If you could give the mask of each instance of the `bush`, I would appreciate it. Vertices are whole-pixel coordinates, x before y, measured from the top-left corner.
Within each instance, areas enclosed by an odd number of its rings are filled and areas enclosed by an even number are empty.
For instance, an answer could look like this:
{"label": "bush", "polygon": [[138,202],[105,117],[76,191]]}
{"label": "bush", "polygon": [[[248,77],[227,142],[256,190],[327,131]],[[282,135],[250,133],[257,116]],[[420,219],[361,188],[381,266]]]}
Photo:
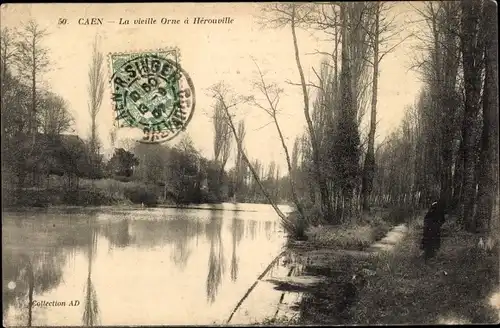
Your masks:
{"label": "bush", "polygon": [[378,216],[371,216],[358,224],[327,225],[314,227],[311,227],[308,232],[309,237],[311,241],[319,246],[350,250],[362,250],[368,247],[376,241],[384,237],[390,228],[390,224],[383,220]]}
{"label": "bush", "polygon": [[129,199],[132,203],[137,204],[143,204],[146,206],[155,206],[158,204],[158,200],[156,194],[143,186],[135,187],[129,188],[124,191],[125,197]]}
{"label": "bush", "polygon": [[308,238],[306,232],[309,227],[309,223],[308,220],[301,218],[299,214],[295,211],[288,215],[286,219],[282,223],[284,229],[288,234],[289,238],[296,240],[307,240]]}
{"label": "bush", "polygon": [[67,205],[82,206],[97,206],[110,205],[114,204],[118,201],[104,192],[100,190],[81,190],[68,191],[63,193],[61,197],[62,203]]}

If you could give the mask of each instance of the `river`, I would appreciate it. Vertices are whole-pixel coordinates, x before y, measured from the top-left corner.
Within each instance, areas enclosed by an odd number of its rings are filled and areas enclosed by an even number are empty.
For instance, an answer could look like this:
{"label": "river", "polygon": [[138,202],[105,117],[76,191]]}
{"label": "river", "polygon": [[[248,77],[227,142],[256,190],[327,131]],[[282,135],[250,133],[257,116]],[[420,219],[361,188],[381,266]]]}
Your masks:
{"label": "river", "polygon": [[[226,204],[202,205],[195,208],[161,208],[139,209],[97,208],[76,208],[4,212],[2,218],[3,325],[41,326],[52,325],[88,326],[97,325],[145,325],[212,324],[223,323],[248,289],[283,247],[285,241],[278,217],[270,205],[258,204]],[[290,211],[289,207],[281,206],[282,211]],[[31,299],[33,307],[28,307]]]}

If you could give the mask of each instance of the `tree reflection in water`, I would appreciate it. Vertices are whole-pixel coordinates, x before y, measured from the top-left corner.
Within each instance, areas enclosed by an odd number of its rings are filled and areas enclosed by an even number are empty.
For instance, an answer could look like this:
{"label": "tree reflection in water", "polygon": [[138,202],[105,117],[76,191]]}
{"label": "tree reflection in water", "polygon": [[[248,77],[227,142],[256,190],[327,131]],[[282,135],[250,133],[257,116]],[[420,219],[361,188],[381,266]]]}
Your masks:
{"label": "tree reflection in water", "polygon": [[[3,223],[2,250],[2,273],[4,284],[11,282],[16,283],[14,288],[3,288],[3,316],[5,321],[31,326],[35,320],[35,314],[30,306],[35,296],[43,294],[58,286],[62,280],[63,268],[66,263],[67,257],[64,251],[69,247],[79,245],[76,228],[65,226],[65,220],[53,219],[36,221],[25,217],[14,217],[13,221],[7,218]],[[9,307],[13,307],[13,317],[7,318]],[[74,243],[67,243],[73,238]]]}
{"label": "tree reflection in water", "polygon": [[206,287],[207,295],[207,299],[210,303],[214,303],[225,269],[225,261],[223,249],[223,245],[221,236],[222,228],[222,217],[217,215],[217,211],[213,209],[211,212],[211,218],[206,228],[206,235],[210,242],[210,251],[208,265],[208,273]]}
{"label": "tree reflection in water", "polygon": [[122,248],[129,246],[132,242],[129,230],[130,223],[129,219],[123,219],[117,222],[109,222],[106,226],[104,230],[104,234],[109,241],[111,247],[115,247]]}
{"label": "tree reflection in water", "polygon": [[3,288],[3,307],[4,319],[9,306],[14,306],[14,308],[19,310],[15,315],[14,321],[19,322],[24,322],[28,326],[32,326],[33,320],[33,309],[30,305],[33,301],[35,295],[39,295],[46,292],[60,284],[62,280],[62,268],[65,262],[65,257],[62,251],[53,248],[34,252],[24,251],[16,254],[9,249],[2,250],[2,262],[3,280],[7,282],[11,281],[16,283],[15,289]]}
{"label": "tree reflection in water", "polygon": [[194,226],[192,220],[178,219],[173,219],[168,222],[170,226],[169,229],[175,232],[172,236],[173,247],[173,251],[171,254],[171,259],[179,268],[182,272],[185,268],[188,260],[191,254],[191,250],[189,246],[189,242],[193,235],[198,233],[199,229]]}
{"label": "tree reflection in water", "polygon": [[[95,256],[97,250],[97,246],[98,230],[94,223],[91,219],[89,219],[88,226],[88,247],[86,252],[88,260],[88,272],[86,281],[84,289],[84,302],[82,319],[83,325],[90,326],[94,326],[99,324],[99,309],[96,290],[95,289],[92,280],[92,266]],[[128,222],[126,222],[127,232],[128,234]]]}
{"label": "tree reflection in water", "polygon": [[249,227],[251,240],[255,240],[257,232],[257,221],[253,220],[249,220]]}
{"label": "tree reflection in water", "polygon": [[[231,230],[232,236],[232,256],[230,268],[231,275],[231,279],[234,283],[237,279],[239,258],[237,256],[237,248],[243,236],[244,232],[244,221],[238,218],[239,214],[237,210],[233,212],[234,214],[232,222]],[[238,205],[236,205],[236,209],[238,209]]]}
{"label": "tree reflection in water", "polygon": [[266,237],[269,241],[271,239],[272,235],[272,222],[270,221],[266,221],[265,224],[265,229]]}

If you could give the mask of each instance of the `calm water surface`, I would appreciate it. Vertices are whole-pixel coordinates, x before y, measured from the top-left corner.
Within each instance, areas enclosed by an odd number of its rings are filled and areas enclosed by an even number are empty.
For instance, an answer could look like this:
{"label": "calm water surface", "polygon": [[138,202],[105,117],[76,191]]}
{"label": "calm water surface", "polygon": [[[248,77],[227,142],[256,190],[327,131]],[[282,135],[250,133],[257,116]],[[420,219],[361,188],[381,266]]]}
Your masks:
{"label": "calm water surface", "polygon": [[[251,204],[224,204],[212,206],[204,205],[202,209],[168,209],[164,208],[132,210],[92,209],[75,209],[3,213],[2,223],[3,325],[86,325],[134,325],[207,324],[224,322],[243,295],[282,248],[284,240],[277,216],[269,205]],[[34,305],[31,310],[28,305],[31,298]],[[284,205],[281,210],[290,211]]]}

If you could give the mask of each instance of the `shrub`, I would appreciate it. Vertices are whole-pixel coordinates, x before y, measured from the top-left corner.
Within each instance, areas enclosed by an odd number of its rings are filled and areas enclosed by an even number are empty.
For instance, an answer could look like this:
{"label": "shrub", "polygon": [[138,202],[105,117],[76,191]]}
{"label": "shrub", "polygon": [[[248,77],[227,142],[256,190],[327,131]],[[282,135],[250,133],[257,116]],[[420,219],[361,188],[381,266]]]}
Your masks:
{"label": "shrub", "polygon": [[309,223],[307,219],[301,218],[299,214],[295,211],[290,213],[285,220],[282,220],[282,225],[284,229],[287,233],[289,237],[294,240],[307,240],[308,238],[306,232],[309,227]]}
{"label": "shrub", "polygon": [[63,193],[61,197],[61,201],[67,205],[82,206],[97,206],[110,205],[115,204],[117,200],[112,197],[104,192],[100,190],[95,190],[79,189],[81,190],[68,191]]}
{"label": "shrub", "polygon": [[313,243],[322,246],[350,250],[362,250],[368,247],[377,240],[381,239],[386,234],[390,228],[390,225],[378,216],[371,216],[358,224],[327,225],[314,227],[311,227],[308,232],[309,237]]}
{"label": "shrub", "polygon": [[132,203],[139,204],[143,204],[146,206],[155,206],[158,204],[158,200],[156,194],[148,189],[144,186],[135,187],[135,186],[131,188],[128,188],[124,191],[125,197],[129,199]]}

